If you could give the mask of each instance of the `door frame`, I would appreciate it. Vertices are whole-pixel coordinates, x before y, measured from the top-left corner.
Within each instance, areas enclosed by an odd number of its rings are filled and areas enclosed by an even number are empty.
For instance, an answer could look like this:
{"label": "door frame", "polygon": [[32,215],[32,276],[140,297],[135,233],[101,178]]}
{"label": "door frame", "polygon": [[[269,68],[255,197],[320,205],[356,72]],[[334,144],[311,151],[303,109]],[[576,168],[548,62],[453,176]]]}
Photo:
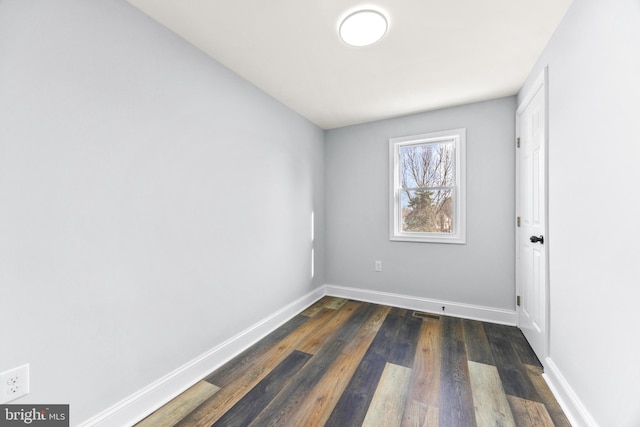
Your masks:
{"label": "door frame", "polygon": [[[536,354],[541,363],[545,364],[545,359],[550,355],[550,273],[549,255],[550,251],[549,220],[549,126],[548,67],[544,67],[518,106],[516,112],[516,138],[520,137],[520,116],[541,89],[544,97],[543,103],[544,107],[544,138],[543,175],[544,179],[543,194],[545,205],[544,216],[545,273],[545,285],[544,310],[545,324],[542,354]],[[516,147],[515,160],[515,212],[516,220],[520,215],[520,155]],[[515,224],[515,246],[516,298],[522,294],[520,275],[521,268],[521,261],[518,257],[519,237],[517,219]],[[517,326],[521,326],[521,309],[516,300]]]}

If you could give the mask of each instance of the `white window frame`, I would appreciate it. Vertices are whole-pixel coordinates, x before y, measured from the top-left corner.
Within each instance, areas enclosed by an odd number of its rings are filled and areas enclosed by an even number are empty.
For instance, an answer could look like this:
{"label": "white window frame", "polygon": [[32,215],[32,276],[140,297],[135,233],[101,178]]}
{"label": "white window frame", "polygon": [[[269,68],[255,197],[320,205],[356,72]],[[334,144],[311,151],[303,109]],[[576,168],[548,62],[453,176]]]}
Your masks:
{"label": "white window frame", "polygon": [[[389,139],[389,151],[390,191],[389,195],[390,241],[400,241],[439,243],[466,244],[466,128],[450,130]],[[401,177],[400,152],[401,148],[406,146],[438,143],[453,142],[455,155],[454,164],[454,173],[455,177],[454,186],[453,233],[407,232],[402,230],[401,197],[402,182]]]}

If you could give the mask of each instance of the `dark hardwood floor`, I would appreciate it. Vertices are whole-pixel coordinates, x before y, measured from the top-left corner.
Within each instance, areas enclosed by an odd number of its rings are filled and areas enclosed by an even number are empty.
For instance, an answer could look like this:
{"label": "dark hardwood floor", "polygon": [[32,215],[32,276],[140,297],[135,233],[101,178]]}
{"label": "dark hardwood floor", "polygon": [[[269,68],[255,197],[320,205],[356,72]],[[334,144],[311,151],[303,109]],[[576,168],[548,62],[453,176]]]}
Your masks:
{"label": "dark hardwood floor", "polygon": [[138,424],[139,427],[158,426],[334,426],[338,427],[363,426],[439,426],[444,427],[493,426],[570,426],[567,419],[541,376],[542,367],[519,330],[513,327],[416,312],[409,310],[331,297],[325,297]]}

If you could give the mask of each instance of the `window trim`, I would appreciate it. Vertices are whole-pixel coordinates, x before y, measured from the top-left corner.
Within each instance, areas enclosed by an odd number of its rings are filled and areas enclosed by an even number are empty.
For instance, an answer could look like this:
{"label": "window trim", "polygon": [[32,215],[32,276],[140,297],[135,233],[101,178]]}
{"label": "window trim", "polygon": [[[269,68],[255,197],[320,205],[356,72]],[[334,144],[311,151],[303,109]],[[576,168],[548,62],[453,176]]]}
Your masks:
{"label": "window trim", "polygon": [[[397,241],[439,243],[466,244],[466,128],[460,128],[451,130],[442,131],[389,139],[389,209],[390,241]],[[440,142],[454,142],[455,154],[454,166],[455,174],[455,193],[453,218],[454,232],[450,234],[436,233],[405,232],[401,230],[400,197],[401,179],[400,172],[400,147]]]}

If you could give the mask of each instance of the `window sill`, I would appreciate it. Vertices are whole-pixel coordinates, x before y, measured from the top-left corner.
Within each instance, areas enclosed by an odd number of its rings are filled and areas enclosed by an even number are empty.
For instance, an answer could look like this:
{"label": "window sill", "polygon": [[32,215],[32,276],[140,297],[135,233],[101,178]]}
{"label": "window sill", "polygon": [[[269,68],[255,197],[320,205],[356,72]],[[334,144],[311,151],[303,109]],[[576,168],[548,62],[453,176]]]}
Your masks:
{"label": "window sill", "polygon": [[390,237],[390,241],[412,242],[421,243],[429,243],[452,244],[457,244],[466,245],[466,239],[458,235],[454,235],[445,237],[444,236],[404,235],[394,235]]}

